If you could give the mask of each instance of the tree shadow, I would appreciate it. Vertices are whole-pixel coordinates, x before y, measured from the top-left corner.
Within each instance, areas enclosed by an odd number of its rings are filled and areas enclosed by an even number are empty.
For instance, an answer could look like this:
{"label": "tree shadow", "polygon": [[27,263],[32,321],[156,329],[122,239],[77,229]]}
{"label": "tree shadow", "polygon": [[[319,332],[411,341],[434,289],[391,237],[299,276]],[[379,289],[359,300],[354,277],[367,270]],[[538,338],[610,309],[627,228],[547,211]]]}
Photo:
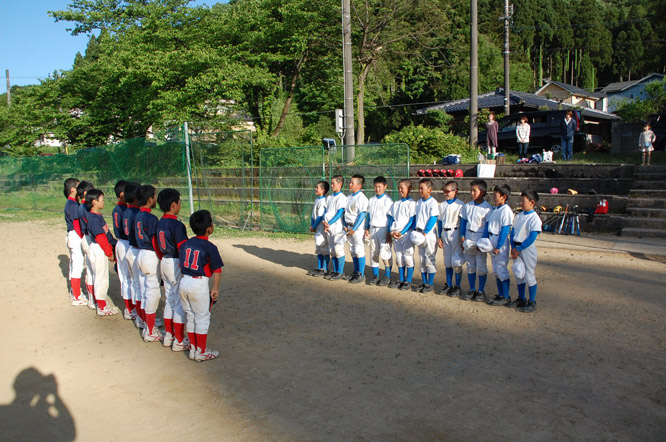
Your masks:
{"label": "tree shadow", "polygon": [[67,407],[58,395],[56,378],[53,374],[43,375],[35,367],[29,367],[20,372],[16,377],[13,385],[15,392],[15,399],[9,404],[0,406],[0,428],[2,428],[2,440],[43,441],[49,440],[66,441],[74,440],[76,436],[76,430],[74,420]]}

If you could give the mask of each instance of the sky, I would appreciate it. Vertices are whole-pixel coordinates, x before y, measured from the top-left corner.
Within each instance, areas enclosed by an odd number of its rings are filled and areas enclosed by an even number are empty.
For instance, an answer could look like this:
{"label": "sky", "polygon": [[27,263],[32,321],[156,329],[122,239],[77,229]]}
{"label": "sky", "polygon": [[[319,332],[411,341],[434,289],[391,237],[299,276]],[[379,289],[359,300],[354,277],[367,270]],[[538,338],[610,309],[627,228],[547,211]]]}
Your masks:
{"label": "sky", "polygon": [[[74,24],[63,22],[58,23],[46,13],[50,10],[65,10],[72,0],[0,0],[2,7],[0,15],[0,75],[2,79],[0,93],[5,93],[5,71],[9,69],[11,85],[22,85],[37,84],[55,71],[71,69],[77,52],[84,53],[89,37],[85,35],[73,36],[65,29],[72,28]],[[193,5],[216,4],[215,0],[199,0],[192,2]]]}

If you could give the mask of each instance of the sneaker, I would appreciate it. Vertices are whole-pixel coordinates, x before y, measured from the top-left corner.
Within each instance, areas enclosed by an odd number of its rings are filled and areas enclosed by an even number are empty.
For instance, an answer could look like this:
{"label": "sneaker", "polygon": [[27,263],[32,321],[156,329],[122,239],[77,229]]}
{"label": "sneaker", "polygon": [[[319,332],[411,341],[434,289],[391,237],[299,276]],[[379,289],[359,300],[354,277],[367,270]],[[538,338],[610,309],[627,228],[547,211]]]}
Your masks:
{"label": "sneaker", "polygon": [[390,277],[385,276],[381,278],[377,283],[378,286],[390,286],[391,281],[390,278]]}
{"label": "sneaker", "polygon": [[359,273],[355,272],[347,275],[343,275],[343,279],[347,281],[349,281],[356,277],[356,275]]}
{"label": "sneaker", "polygon": [[318,277],[322,277],[326,275],[328,273],[325,270],[321,269],[317,269],[315,275],[313,276]]}
{"label": "sneaker", "polygon": [[394,282],[389,282],[388,287],[391,288],[398,288],[402,285],[404,281],[403,282],[399,281],[392,281]]}
{"label": "sneaker", "polygon": [[423,284],[421,289],[420,292],[423,293],[427,293],[432,292],[434,291],[434,287],[428,284]]}
{"label": "sneaker", "polygon": [[365,276],[359,273],[357,273],[353,278],[349,280],[350,283],[355,284],[361,283],[365,281]]}
{"label": "sneaker", "polygon": [[345,276],[345,275],[341,273],[335,272],[331,274],[331,275],[328,279],[332,281],[336,280],[340,280],[346,277]]}
{"label": "sneaker", "polygon": [[462,300],[468,300],[472,299],[475,293],[475,291],[470,290],[464,294],[462,294],[458,297]]}
{"label": "sneaker", "polygon": [[321,269],[315,268],[317,269],[313,269],[307,273],[307,276],[311,276],[315,277],[324,276],[325,272]]}
{"label": "sneaker", "polygon": [[100,316],[110,316],[118,314],[119,312],[118,310],[114,308],[109,308],[108,306],[103,309],[97,309],[97,315]]}
{"label": "sneaker", "polygon": [[88,300],[82,295],[78,298],[80,299],[72,299],[71,304],[73,306],[84,306],[88,304]]}
{"label": "sneaker", "polygon": [[174,336],[170,333],[165,333],[164,337],[163,338],[163,346],[166,347],[171,347],[174,342]]}
{"label": "sneaker", "polygon": [[135,324],[138,329],[144,329],[145,327],[145,322],[137,315],[135,319]]}
{"label": "sneaker", "polygon": [[518,310],[525,313],[530,313],[535,312],[537,308],[537,304],[536,301],[527,301],[526,305]]}
{"label": "sneaker", "polygon": [[417,285],[416,284],[412,284],[412,287],[413,291],[417,292],[421,292],[421,291],[425,284],[422,283]]}
{"label": "sneaker", "polygon": [[95,310],[97,309],[95,303],[94,297],[93,296],[89,296],[87,300],[88,309]]}
{"label": "sneaker", "polygon": [[149,334],[147,328],[145,328],[143,334],[143,338],[144,342],[159,342],[163,340],[163,335],[162,337],[161,333],[157,327],[153,327],[153,332]]}
{"label": "sneaker", "polygon": [[324,279],[329,280],[330,280],[333,275],[334,275],[334,272],[326,272],[323,277]]}
{"label": "sneaker", "polygon": [[134,321],[138,317],[137,314],[136,309],[133,309],[130,313],[130,317],[131,317],[130,319]]}
{"label": "sneaker", "polygon": [[196,350],[196,348],[191,344],[190,343],[189,352],[189,359],[191,360],[195,360]]}
{"label": "sneaker", "polygon": [[183,342],[179,342],[175,340],[173,342],[171,349],[175,352],[179,352],[187,350],[189,350],[190,346],[188,339],[184,339]]}
{"label": "sneaker", "polygon": [[445,295],[449,293],[452,289],[452,287],[445,283],[441,290],[437,291],[436,292],[437,295]]}
{"label": "sneaker", "polygon": [[367,280],[367,284],[370,285],[377,285],[380,281],[380,277],[378,276],[373,275],[370,279]]}
{"label": "sneaker", "polygon": [[458,297],[462,295],[462,291],[460,287],[458,286],[454,286],[446,295],[450,297]]}
{"label": "sneaker", "polygon": [[127,308],[124,308],[123,314],[123,318],[126,320],[130,320],[132,319],[132,315],[131,314]]}
{"label": "sneaker", "polygon": [[492,306],[503,306],[511,302],[511,298],[505,298],[499,295],[496,295],[495,297],[487,301],[487,305],[488,304]]}
{"label": "sneaker", "polygon": [[399,285],[398,289],[403,291],[410,290],[412,287],[412,283],[410,282],[404,281]]}
{"label": "sneaker", "polygon": [[526,299],[522,298],[519,298],[515,300],[505,304],[505,307],[513,308],[517,308],[519,309],[525,307],[527,303]]}
{"label": "sneaker", "polygon": [[472,297],[472,299],[471,300],[475,302],[485,302],[486,297],[485,296],[485,292],[481,291],[476,291]]}
{"label": "sneaker", "polygon": [[219,356],[219,352],[206,348],[205,352],[201,352],[197,350],[195,353],[194,359],[196,362],[200,362],[214,359],[218,357]]}

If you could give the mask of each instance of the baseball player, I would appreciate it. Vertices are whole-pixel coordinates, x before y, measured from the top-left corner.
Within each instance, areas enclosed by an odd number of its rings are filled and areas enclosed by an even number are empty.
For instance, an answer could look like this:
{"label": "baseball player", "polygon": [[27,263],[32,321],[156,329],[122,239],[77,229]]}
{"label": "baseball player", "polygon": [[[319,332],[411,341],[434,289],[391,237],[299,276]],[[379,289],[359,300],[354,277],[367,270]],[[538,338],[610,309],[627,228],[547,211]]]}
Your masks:
{"label": "baseball player", "polygon": [[[369,252],[373,277],[368,283],[382,286],[386,286],[390,283],[390,279],[392,267],[392,259],[388,221],[388,214],[393,203],[391,199],[385,192],[387,185],[386,177],[378,176],[373,181],[375,191],[375,195],[368,200],[368,215],[366,218],[366,226],[365,237],[369,239]],[[384,275],[380,280],[379,273],[379,265],[380,257],[384,265]]]}
{"label": "baseball player", "polygon": [[160,270],[164,284],[165,292],[164,321],[165,331],[163,343],[165,347],[171,346],[173,351],[182,351],[189,348],[189,343],[185,339],[185,315],[182,305],[179,292],[179,286],[181,278],[180,263],[178,256],[178,250],[187,239],[186,226],[176,218],[181,209],[181,195],[176,189],[167,188],[158,193],[157,202],[164,214],[157,224],[157,235],[159,248],[163,256],[160,263]]}
{"label": "baseball player", "polygon": [[364,242],[365,228],[365,224],[368,207],[368,200],[362,190],[365,181],[363,175],[353,175],[349,183],[350,194],[347,198],[347,202],[344,213],[345,228],[351,256],[353,260],[354,272],[349,279],[349,282],[354,284],[364,282],[365,280],[364,272],[365,268],[365,246]]}
{"label": "baseball player", "polygon": [[81,238],[81,246],[84,257],[84,263],[86,272],[85,283],[88,294],[88,308],[95,310],[94,283],[93,266],[92,262],[93,256],[89,254],[90,238],[87,234],[87,218],[90,208],[85,202],[85,197],[88,191],[94,188],[92,183],[85,181],[80,181],[77,187],[77,196],[80,202],[78,214],[78,223],[80,228]]}
{"label": "baseball player", "polygon": [[[487,218],[492,208],[485,198],[487,187],[487,183],[483,180],[477,179],[472,181],[471,186],[471,192],[472,200],[466,204],[461,213],[461,227],[462,241],[465,252],[465,260],[467,264],[467,271],[470,288],[466,295],[464,294],[460,295],[460,299],[466,300],[471,299],[474,301],[481,302],[485,301],[485,294],[484,290],[488,272],[487,263],[487,253],[481,252],[476,246],[476,242],[483,237],[483,233],[487,222]],[[476,276],[478,272],[479,278],[479,291],[476,290]]]}
{"label": "baseball player", "polygon": [[128,287],[132,305],[131,318],[135,320],[135,325],[140,329],[144,328],[145,322],[143,318],[141,300],[141,290],[137,257],[139,252],[135,234],[134,221],[136,215],[140,210],[137,204],[136,192],[139,186],[139,183],[130,182],[125,187],[124,192],[124,196],[128,206],[123,215],[122,222],[124,234],[127,237],[128,245],[125,256],[130,277]]}
{"label": "baseball player", "polygon": [[[445,200],[440,203],[439,208],[438,230],[439,234],[438,246],[443,249],[443,253],[446,275],[446,282],[444,286],[437,294],[444,294],[451,297],[459,296],[462,294],[460,286],[462,277],[462,266],[464,261],[461,238],[460,223],[460,217],[464,204],[461,200],[457,198],[458,188],[457,182],[453,181],[449,181],[444,184],[443,189]],[[453,283],[453,276],[455,270],[455,283]]]}
{"label": "baseball player", "polygon": [[488,301],[488,304],[496,306],[504,305],[511,302],[510,293],[510,277],[508,269],[508,265],[510,250],[509,234],[514,218],[513,209],[507,204],[511,191],[510,187],[506,184],[502,184],[494,187],[494,198],[495,206],[489,215],[486,230],[484,237],[489,239],[493,249],[490,254],[494,274],[495,274],[498,293],[494,298]]}
{"label": "baseball player", "polygon": [[[525,278],[517,280],[518,298],[515,302],[510,302],[505,305],[508,307],[517,307],[523,312],[530,313],[535,311],[537,307],[535,299],[537,291],[537,283],[535,275],[535,269],[537,262],[537,251],[535,243],[538,235],[542,230],[542,222],[539,216],[534,210],[535,205],[538,200],[538,195],[536,191],[530,190],[521,193],[521,207],[523,211],[516,215],[510,235],[511,241],[511,259],[521,258],[525,266]],[[527,284],[529,292],[529,301],[525,302],[525,285]]]}
{"label": "baseball player", "polygon": [[130,283],[130,275],[126,255],[129,247],[129,243],[123,229],[123,215],[127,208],[124,194],[125,186],[130,182],[121,180],[116,183],[114,189],[117,199],[117,203],[112,212],[113,227],[114,235],[117,240],[115,249],[116,257],[117,272],[120,284],[121,293],[125,306],[123,314],[124,319],[131,320],[132,305],[129,287]]}
{"label": "baseball player", "polygon": [[420,180],[419,185],[419,191],[421,198],[416,204],[415,212],[416,216],[414,226],[415,232],[424,236],[425,240],[418,246],[418,250],[420,259],[420,268],[422,276],[422,283],[417,291],[424,293],[432,292],[436,270],[437,234],[435,228],[439,214],[439,209],[437,201],[431,196],[433,184],[431,179],[425,178]]}
{"label": "baseball player", "polygon": [[[186,328],[190,343],[190,349],[189,358],[198,362],[214,359],[218,357],[219,353],[206,347],[210,320],[210,311],[213,304],[218,300],[221,275],[221,269],[224,264],[216,246],[208,240],[209,235],[213,233],[214,229],[211,214],[205,210],[199,210],[190,216],[190,226],[196,237],[188,239],[180,248],[179,255],[182,277],[180,285],[180,293],[182,305],[187,317],[187,323]],[[212,275],[213,279],[212,288],[209,289],[209,279]]]}
{"label": "baseball player", "polygon": [[412,187],[412,183],[409,179],[404,179],[399,182],[398,189],[399,195],[401,199],[393,203],[389,212],[388,219],[389,230],[393,245],[399,272],[399,281],[390,282],[388,288],[397,288],[400,290],[408,290],[411,288],[414,269],[414,247],[409,237],[409,233],[414,225],[415,219],[415,207],[416,203],[411,199],[410,194]]}
{"label": "baseball player", "polygon": [[156,189],[151,185],[142,185],[137,190],[137,202],[141,209],[134,219],[135,235],[139,252],[137,257],[140,283],[141,283],[141,299],[145,325],[143,332],[143,338],[145,342],[155,342],[162,341],[163,337],[156,325],[156,313],[161,295],[158,271],[161,252],[157,243],[157,225],[159,220],[151,211],[156,205]]}
{"label": "baseball player", "polygon": [[333,271],[325,275],[323,279],[334,280],[344,279],[344,266],[345,260],[344,247],[347,237],[344,228],[344,211],[347,204],[347,198],[341,191],[345,181],[341,175],[337,175],[331,178],[331,189],[334,194],[327,196],[326,207],[327,207],[323,221],[326,237],[333,266]]}
{"label": "baseball player", "polygon": [[70,253],[69,272],[68,278],[70,287],[70,297],[72,305],[76,306],[87,304],[87,298],[81,292],[81,278],[84,268],[84,259],[81,247],[81,231],[79,221],[79,204],[77,200],[77,187],[79,180],[75,178],[67,178],[64,183],[64,194],[67,199],[64,209],[64,213],[67,231],[66,238],[66,244]]}
{"label": "baseball player", "polygon": [[308,276],[316,276],[314,277],[325,276],[328,272],[328,266],[330,259],[324,224],[322,223],[326,210],[326,196],[330,187],[328,182],[324,181],[319,181],[315,188],[315,192],[316,198],[314,202],[311,217],[311,224],[310,231],[315,233],[315,252],[317,256],[318,263],[316,268],[307,273]]}
{"label": "baseball player", "polygon": [[104,207],[104,195],[102,191],[98,189],[92,189],[86,192],[86,205],[90,206],[90,211],[87,216],[88,221],[87,230],[87,234],[90,238],[89,250],[88,252],[92,257],[94,280],[94,294],[97,306],[97,316],[109,316],[117,314],[118,310],[107,305],[107,294],[109,286],[109,262],[114,262],[115,260],[113,249],[116,243],[115,239],[111,234],[107,225],[103,217],[100,212]]}

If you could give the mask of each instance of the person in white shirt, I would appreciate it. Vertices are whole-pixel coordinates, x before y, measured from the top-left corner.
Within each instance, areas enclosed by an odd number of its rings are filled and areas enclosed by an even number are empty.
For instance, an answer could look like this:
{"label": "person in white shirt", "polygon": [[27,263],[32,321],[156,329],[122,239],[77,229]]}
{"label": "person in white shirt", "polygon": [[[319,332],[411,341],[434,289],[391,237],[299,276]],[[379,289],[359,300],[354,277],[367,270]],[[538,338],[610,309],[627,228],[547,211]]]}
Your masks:
{"label": "person in white shirt", "polygon": [[345,227],[350,253],[352,257],[354,266],[354,271],[349,280],[350,283],[360,283],[365,281],[364,271],[365,267],[365,247],[364,240],[366,219],[368,208],[368,200],[362,190],[365,180],[362,175],[353,175],[349,183],[350,193],[347,198],[347,203],[344,214]]}
{"label": "person in white shirt", "polygon": [[[461,240],[460,221],[460,216],[465,203],[457,198],[458,188],[457,182],[453,181],[447,181],[443,187],[443,191],[445,200],[439,204],[439,210],[438,229],[439,233],[438,246],[443,249],[443,253],[446,275],[446,282],[444,286],[437,294],[445,294],[452,297],[458,296],[462,293],[460,287],[462,276],[462,266],[464,263],[464,259]],[[453,280],[454,269],[455,271],[455,284]]]}
{"label": "person in white shirt", "polygon": [[397,288],[400,290],[408,290],[411,288],[414,269],[414,247],[410,239],[409,234],[413,227],[415,219],[415,202],[410,196],[412,187],[412,183],[409,179],[404,179],[399,182],[398,189],[400,200],[394,202],[389,212],[388,218],[389,232],[395,253],[396,261],[399,271],[399,281],[390,282],[388,288]]}
{"label": "person in white shirt", "polygon": [[[378,176],[373,181],[375,191],[375,195],[369,199],[368,206],[368,215],[366,218],[366,226],[365,237],[369,239],[369,251],[371,267],[373,275],[367,284],[375,284],[385,286],[390,283],[390,279],[392,267],[392,256],[389,232],[388,217],[389,212],[393,203],[391,199],[385,192],[387,185],[386,177]],[[384,265],[384,275],[380,280],[379,273],[380,259]]]}
{"label": "person in white shirt", "polygon": [[416,210],[415,226],[413,235],[422,235],[425,241],[418,245],[418,251],[420,259],[420,268],[422,276],[422,283],[417,291],[424,293],[433,292],[434,280],[436,272],[437,235],[435,227],[439,216],[439,209],[437,201],[431,196],[433,184],[432,180],[426,178],[419,181],[419,191],[421,198],[416,204]]}
{"label": "person in white shirt", "polygon": [[[487,188],[487,184],[484,180],[476,179],[471,182],[471,191],[472,200],[466,204],[461,213],[461,226],[462,242],[464,247],[467,266],[468,279],[470,287],[468,293],[460,296],[460,299],[466,300],[471,299],[474,301],[481,302],[485,301],[485,294],[484,290],[487,278],[488,269],[487,264],[487,253],[480,251],[476,245],[477,241],[482,238],[488,216],[492,208],[485,198]],[[476,289],[476,279],[477,273],[479,282],[478,291]]]}
{"label": "person in white shirt", "polygon": [[498,293],[493,299],[488,300],[488,304],[496,306],[505,305],[512,301],[509,294],[510,284],[510,278],[508,267],[510,248],[509,234],[514,218],[513,210],[507,203],[512,191],[507,184],[502,184],[494,187],[494,194],[493,194],[495,205],[488,218],[488,222],[484,234],[484,238],[488,238],[493,248],[490,253],[493,270],[496,278],[496,282]]}
{"label": "person in white shirt", "polygon": [[519,158],[524,158],[528,157],[528,150],[530,134],[531,129],[526,116],[522,116],[519,123],[516,127],[516,134],[519,151]]}
{"label": "person in white shirt", "polygon": [[326,200],[326,210],[323,221],[325,233],[333,266],[333,271],[325,275],[323,279],[334,280],[344,279],[344,268],[345,258],[344,245],[346,241],[346,234],[343,224],[343,216],[345,208],[347,204],[347,198],[341,191],[345,179],[340,174],[332,177],[330,186],[333,194],[328,196]]}

